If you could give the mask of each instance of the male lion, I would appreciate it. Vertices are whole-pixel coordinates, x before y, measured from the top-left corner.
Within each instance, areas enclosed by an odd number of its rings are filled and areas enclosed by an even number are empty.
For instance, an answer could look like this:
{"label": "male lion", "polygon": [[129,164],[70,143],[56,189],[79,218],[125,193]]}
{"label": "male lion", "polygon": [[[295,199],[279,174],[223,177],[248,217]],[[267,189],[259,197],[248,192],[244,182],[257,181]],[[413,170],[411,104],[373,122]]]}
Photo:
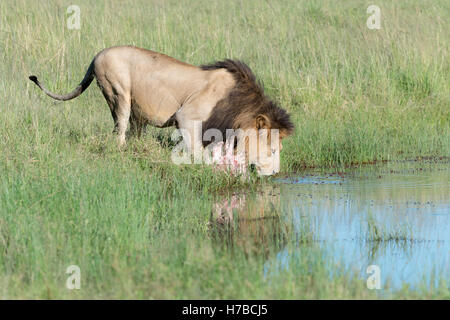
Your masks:
{"label": "male lion", "polygon": [[[148,124],[158,127],[163,127],[175,125],[184,132],[183,137],[188,150],[193,150],[194,144],[202,144],[201,137],[195,137],[194,124],[201,121],[203,132],[210,128],[217,128],[225,134],[225,129],[278,129],[281,149],[281,139],[292,133],[293,126],[287,113],[265,97],[263,90],[257,83],[251,69],[240,61],[227,60],[199,67],[184,63],[166,55],[148,50],[131,46],[119,46],[102,50],[94,58],[89,67],[83,80],[71,93],[60,95],[50,92],[40,84],[36,76],[28,77],[49,96],[57,100],[64,101],[79,97],[95,78],[109,106],[114,122],[114,130],[118,135],[120,147],[125,144],[125,135],[129,121],[131,133],[140,135],[143,128]],[[264,164],[254,157],[248,157],[249,163],[254,163],[260,174],[274,174],[271,164]],[[270,145],[270,136],[267,140]]]}

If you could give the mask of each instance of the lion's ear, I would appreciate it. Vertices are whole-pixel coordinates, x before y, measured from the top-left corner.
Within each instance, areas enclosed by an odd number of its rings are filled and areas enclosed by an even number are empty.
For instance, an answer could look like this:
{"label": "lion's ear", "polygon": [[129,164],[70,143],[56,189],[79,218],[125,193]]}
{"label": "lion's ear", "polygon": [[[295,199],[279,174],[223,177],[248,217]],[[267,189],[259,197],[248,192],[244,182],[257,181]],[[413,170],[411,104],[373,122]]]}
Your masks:
{"label": "lion's ear", "polygon": [[259,129],[269,129],[270,127],[270,122],[269,118],[266,115],[260,114],[256,117],[256,128]]}

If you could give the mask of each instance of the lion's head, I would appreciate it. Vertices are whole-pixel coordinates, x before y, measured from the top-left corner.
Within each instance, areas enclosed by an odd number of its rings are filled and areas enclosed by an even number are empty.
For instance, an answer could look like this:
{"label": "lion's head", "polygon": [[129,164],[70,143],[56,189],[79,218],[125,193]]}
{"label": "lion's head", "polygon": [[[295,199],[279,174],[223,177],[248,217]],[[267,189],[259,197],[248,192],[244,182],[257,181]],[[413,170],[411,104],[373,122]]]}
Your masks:
{"label": "lion's head", "polygon": [[247,65],[240,61],[226,60],[201,67],[205,70],[224,68],[233,75],[236,83],[227,96],[218,102],[207,120],[203,124],[203,131],[213,128],[220,130],[223,137],[230,137],[230,133],[237,137],[236,147],[237,151],[244,150],[248,164],[254,164],[259,174],[264,175],[270,175],[279,171],[279,152],[282,148],[282,139],[292,134],[294,127],[287,112],[265,96],[262,86],[258,84],[253,73]]}

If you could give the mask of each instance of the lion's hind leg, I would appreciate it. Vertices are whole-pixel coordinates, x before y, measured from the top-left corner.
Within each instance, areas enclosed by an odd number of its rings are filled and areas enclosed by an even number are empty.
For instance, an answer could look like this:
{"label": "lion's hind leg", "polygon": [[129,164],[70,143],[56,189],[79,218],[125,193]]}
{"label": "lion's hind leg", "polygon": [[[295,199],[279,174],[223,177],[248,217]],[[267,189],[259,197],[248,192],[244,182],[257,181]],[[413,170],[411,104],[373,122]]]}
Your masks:
{"label": "lion's hind leg", "polygon": [[117,117],[117,131],[119,147],[125,146],[126,142],[126,132],[130,118],[131,112],[131,107],[130,98],[124,95],[117,95],[115,100],[116,100],[115,110]]}
{"label": "lion's hind leg", "polygon": [[146,122],[137,115],[132,111],[130,117],[130,135],[136,137],[141,138],[143,132],[144,134],[145,132],[146,126]]}
{"label": "lion's hind leg", "polygon": [[131,100],[130,95],[125,92],[118,86],[112,86],[110,82],[106,81],[102,81],[101,82],[99,78],[98,84],[107,102],[111,112],[114,122],[114,128],[113,133],[116,133],[118,135],[119,145],[120,147],[126,145],[126,132],[131,113]]}

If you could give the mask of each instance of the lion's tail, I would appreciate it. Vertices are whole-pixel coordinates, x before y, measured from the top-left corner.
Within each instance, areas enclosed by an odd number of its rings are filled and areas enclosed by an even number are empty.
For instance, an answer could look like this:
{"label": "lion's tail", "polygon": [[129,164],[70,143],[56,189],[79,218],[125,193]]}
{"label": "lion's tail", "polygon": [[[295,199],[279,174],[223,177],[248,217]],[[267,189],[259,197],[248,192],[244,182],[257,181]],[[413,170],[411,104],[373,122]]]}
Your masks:
{"label": "lion's tail", "polygon": [[89,86],[94,78],[94,64],[95,58],[91,63],[83,79],[79,85],[71,92],[67,94],[63,95],[56,94],[51,92],[41,85],[36,76],[32,75],[28,78],[35,83],[38,87],[46,93],[46,94],[54,99],[64,101],[70,100],[77,97],[83,93]]}

